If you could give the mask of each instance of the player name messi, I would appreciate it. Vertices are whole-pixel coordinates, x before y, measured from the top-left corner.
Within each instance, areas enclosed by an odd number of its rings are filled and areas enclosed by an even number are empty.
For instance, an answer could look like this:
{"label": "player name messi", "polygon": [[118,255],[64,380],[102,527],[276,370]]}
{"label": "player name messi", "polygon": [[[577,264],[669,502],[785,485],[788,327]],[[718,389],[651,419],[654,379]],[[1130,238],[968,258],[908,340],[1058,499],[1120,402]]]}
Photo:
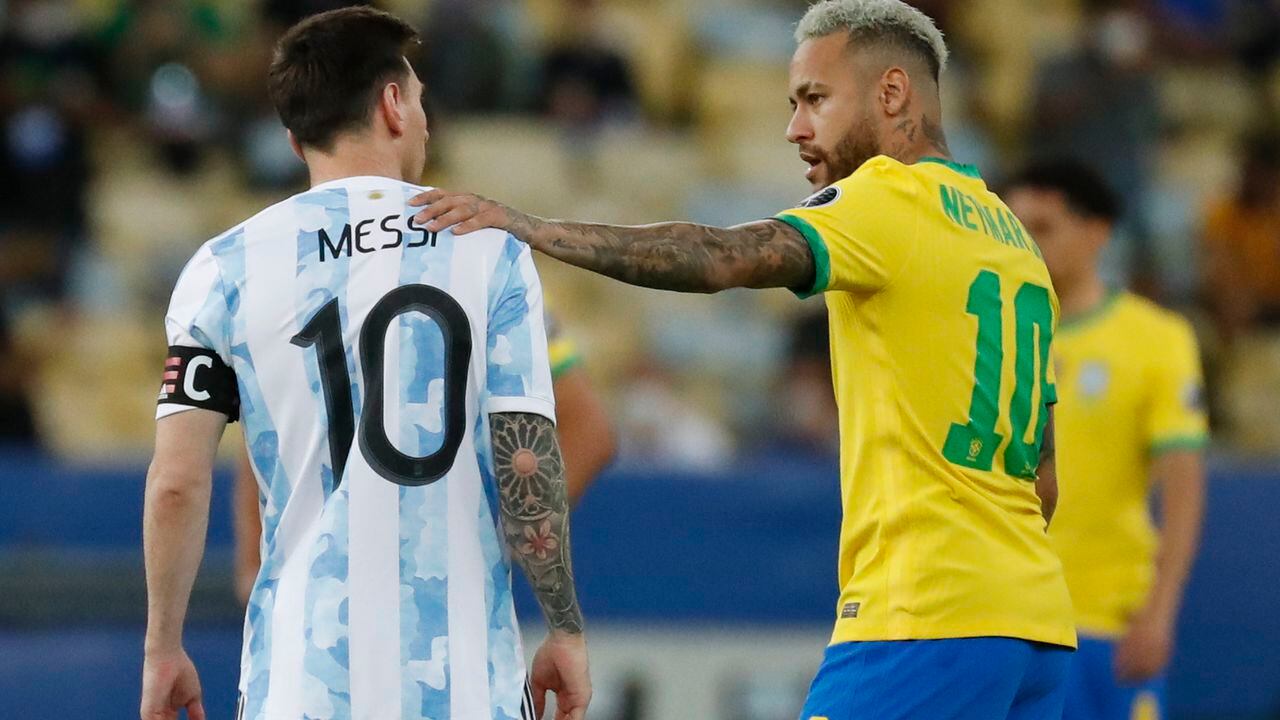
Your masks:
{"label": "player name messi", "polygon": [[[425,246],[436,247],[438,234],[414,224],[412,215],[387,215],[379,221],[373,218],[365,219],[353,224],[344,224],[336,243],[327,230],[321,228],[317,233],[318,250],[320,262],[326,262],[326,254],[331,259],[336,259],[340,256],[352,257],[353,251],[364,254],[400,247],[412,248]],[[381,244],[369,244],[368,240],[374,229],[375,221],[383,233],[393,236]]]}

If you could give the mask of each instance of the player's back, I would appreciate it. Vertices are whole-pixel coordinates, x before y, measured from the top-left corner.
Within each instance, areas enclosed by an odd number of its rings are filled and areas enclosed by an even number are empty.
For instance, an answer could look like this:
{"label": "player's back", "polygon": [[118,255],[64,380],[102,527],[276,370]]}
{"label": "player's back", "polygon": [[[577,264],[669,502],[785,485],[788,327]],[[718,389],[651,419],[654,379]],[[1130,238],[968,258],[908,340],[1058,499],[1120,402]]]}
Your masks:
{"label": "player's back", "polygon": [[225,352],[238,381],[244,434],[263,497],[262,567],[248,606],[241,681],[248,718],[522,717],[524,669],[496,509],[485,411],[553,414],[539,283],[526,247],[504,233],[488,231],[459,239],[413,226],[407,200],[422,188],[384,178],[364,177],[331,181],[276,205],[202,247],[178,285],[192,305],[211,306],[188,313],[171,311],[171,324],[193,315],[190,332]]}
{"label": "player's back", "polygon": [[971,168],[937,160],[908,165],[881,156],[865,163],[856,173],[781,216],[808,236],[819,266],[815,291],[825,291],[831,315],[833,372],[841,419],[843,511],[840,566],[842,593],[834,641],[1006,636],[1066,645],[1074,644],[1070,606],[1059,563],[1049,547],[1034,482],[1047,403],[1054,401],[1049,351],[1058,308],[1046,268],[1027,232]]}

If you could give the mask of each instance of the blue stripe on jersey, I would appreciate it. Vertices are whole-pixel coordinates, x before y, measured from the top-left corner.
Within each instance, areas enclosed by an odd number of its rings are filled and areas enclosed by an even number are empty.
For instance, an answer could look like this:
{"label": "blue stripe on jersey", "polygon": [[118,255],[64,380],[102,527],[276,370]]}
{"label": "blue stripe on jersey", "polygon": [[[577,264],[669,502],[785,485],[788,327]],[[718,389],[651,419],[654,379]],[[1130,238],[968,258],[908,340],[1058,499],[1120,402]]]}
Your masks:
{"label": "blue stripe on jersey", "polygon": [[502,397],[507,396],[517,397],[526,395],[533,388],[526,388],[524,381],[528,369],[513,361],[513,347],[527,348],[531,343],[530,333],[526,321],[530,309],[524,294],[528,286],[521,272],[519,257],[525,246],[509,234],[494,275],[489,296],[490,313],[488,335],[487,389],[490,395]]}
{"label": "blue stripe on jersey", "polygon": [[[421,487],[401,487],[399,520],[401,553],[400,576],[400,597],[402,717],[448,718],[450,714],[448,639],[448,488],[445,480]],[[399,449],[420,458],[443,446],[445,413],[443,403],[445,350],[442,329],[423,313],[409,312],[399,317],[399,382],[402,418]],[[451,233],[441,233],[435,247],[401,248],[400,285],[421,284],[448,289],[456,242]],[[405,201],[415,193],[405,188]]]}
{"label": "blue stripe on jersey", "polygon": [[[509,561],[502,547],[496,481],[492,472],[492,448],[487,426],[487,419],[482,412],[479,423],[486,426],[477,428],[477,460],[480,467],[486,501],[479,509],[479,527],[495,530],[482,536],[482,553],[489,570],[485,583],[486,600],[489,609],[488,628],[488,648],[490,660],[490,696],[495,708],[495,720],[519,720],[525,679],[517,629],[515,625]],[[525,395],[524,378],[528,370],[518,358],[529,357],[525,352],[514,352],[518,348],[527,348],[532,341],[526,322],[530,308],[525,298],[527,285],[518,262],[525,246],[509,235],[493,274],[488,299],[490,317],[487,335],[489,345],[486,390],[491,395]]]}
{"label": "blue stripe on jersey", "polygon": [[[268,489],[262,514],[264,524],[263,541],[269,549],[275,540],[274,533],[279,516],[288,500],[290,484],[283,465],[279,461],[279,437],[252,368],[252,358],[248,347],[244,313],[240,312],[241,289],[239,284],[224,285],[231,326],[229,334],[233,369],[236,373],[241,400],[242,427],[248,452]],[[271,641],[271,611],[278,582],[278,557],[268,551],[250,598],[246,619],[249,641],[245,649],[249,662],[244,684],[247,717],[256,717],[263,711],[270,681],[268,649]],[[243,226],[210,245],[224,278],[244,279],[245,275],[245,237]]]}
{"label": "blue stripe on jersey", "polygon": [[[349,717],[351,713],[348,633],[348,551],[349,485],[336,479],[328,445],[329,432],[324,432],[320,458],[325,500],[316,545],[309,549],[308,580],[303,600],[307,618],[302,683],[303,705],[309,717]],[[296,197],[293,210],[299,218],[294,303],[297,327],[304,327],[321,307],[337,297],[341,328],[348,337],[357,331],[350,325],[346,303],[350,262],[321,262],[317,250],[321,228],[332,238],[340,237],[350,218],[349,198],[345,187],[305,193]],[[317,407],[325,407],[319,366],[310,356],[304,364],[313,401]],[[348,372],[356,367],[353,344],[344,340]],[[352,376],[351,397],[357,411],[362,405],[358,384]]]}

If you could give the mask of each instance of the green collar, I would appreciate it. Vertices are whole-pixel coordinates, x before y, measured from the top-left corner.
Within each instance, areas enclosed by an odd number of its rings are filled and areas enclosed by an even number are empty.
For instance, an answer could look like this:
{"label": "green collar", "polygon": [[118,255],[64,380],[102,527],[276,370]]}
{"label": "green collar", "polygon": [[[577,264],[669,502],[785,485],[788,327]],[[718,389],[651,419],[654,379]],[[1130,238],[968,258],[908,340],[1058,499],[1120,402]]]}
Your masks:
{"label": "green collar", "polygon": [[1112,309],[1122,293],[1116,290],[1109,290],[1107,294],[1102,301],[1092,308],[1088,310],[1068,318],[1063,318],[1058,325],[1058,331],[1071,330],[1077,330],[1103,317]]}
{"label": "green collar", "polygon": [[974,178],[981,179],[980,172],[976,166],[957,163],[947,159],[929,156],[921,158],[919,162],[927,162],[939,164],[949,168],[957,173]]}

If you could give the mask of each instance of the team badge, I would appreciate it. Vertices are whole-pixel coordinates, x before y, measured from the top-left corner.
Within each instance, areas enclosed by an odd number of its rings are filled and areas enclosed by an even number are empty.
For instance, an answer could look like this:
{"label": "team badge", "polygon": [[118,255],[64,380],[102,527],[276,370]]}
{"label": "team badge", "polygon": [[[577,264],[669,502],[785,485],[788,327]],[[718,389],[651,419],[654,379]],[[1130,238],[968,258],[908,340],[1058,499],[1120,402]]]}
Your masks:
{"label": "team badge", "polygon": [[1108,368],[1105,363],[1097,361],[1087,361],[1080,366],[1078,381],[1078,389],[1082,397],[1095,400],[1107,392],[1110,380]]}
{"label": "team badge", "polygon": [[837,201],[841,195],[841,189],[836,186],[830,186],[812,195],[804,201],[800,203],[799,207],[808,208],[815,208],[830,205]]}

